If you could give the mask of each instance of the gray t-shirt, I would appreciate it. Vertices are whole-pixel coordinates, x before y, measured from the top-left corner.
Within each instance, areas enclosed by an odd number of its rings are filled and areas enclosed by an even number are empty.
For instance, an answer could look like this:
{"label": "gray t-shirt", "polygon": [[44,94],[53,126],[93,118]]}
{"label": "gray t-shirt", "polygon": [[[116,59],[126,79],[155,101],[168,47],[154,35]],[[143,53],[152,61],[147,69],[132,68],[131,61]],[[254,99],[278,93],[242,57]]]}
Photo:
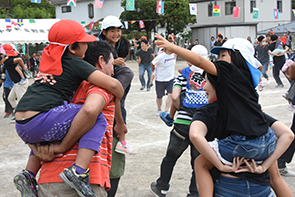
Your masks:
{"label": "gray t-shirt", "polygon": [[153,51],[151,47],[146,51],[145,51],[141,49],[136,52],[136,56],[140,56],[141,60],[141,64],[145,65],[146,66],[150,65],[151,61],[153,60],[152,55]]}
{"label": "gray t-shirt", "polygon": [[268,62],[269,60],[269,56],[268,51],[269,49],[269,45],[265,46],[265,47],[258,45],[255,48],[256,53],[257,51],[257,59],[262,63]]}

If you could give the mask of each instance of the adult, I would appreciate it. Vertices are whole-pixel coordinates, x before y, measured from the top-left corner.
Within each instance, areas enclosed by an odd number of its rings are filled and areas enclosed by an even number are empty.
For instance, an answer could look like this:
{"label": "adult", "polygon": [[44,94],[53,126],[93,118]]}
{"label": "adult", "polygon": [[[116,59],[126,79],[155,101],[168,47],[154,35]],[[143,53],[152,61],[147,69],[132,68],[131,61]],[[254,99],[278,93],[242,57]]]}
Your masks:
{"label": "adult", "polygon": [[286,39],[287,37],[286,44],[290,49],[292,49],[292,35],[291,37],[290,32],[289,29],[286,33]]}
{"label": "adult", "polygon": [[35,54],[34,52],[29,60],[30,62],[30,70],[32,73],[32,77],[35,77],[36,75],[37,67],[39,64],[39,60],[37,58],[36,52]]}
{"label": "adult", "polygon": [[222,44],[227,40],[224,39],[222,34],[218,34],[217,39],[217,40],[214,44],[214,46],[222,46]]}
{"label": "adult", "polygon": [[168,112],[172,102],[171,97],[174,78],[174,73],[176,61],[176,57],[174,53],[168,50],[164,49],[163,48],[163,52],[156,57],[155,58],[151,63],[152,68],[154,68],[156,64],[157,68],[156,77],[156,84],[155,82],[156,87],[156,91],[157,97],[156,101],[158,110],[157,111],[157,115],[160,114],[161,110],[162,103],[162,99],[165,94],[165,90],[167,92],[168,96],[166,100],[165,107],[165,112]]}
{"label": "adult", "polygon": [[[112,154],[112,128],[114,117],[114,99],[104,90],[87,82],[83,82],[76,92],[72,100],[72,102],[79,104],[84,104],[79,113],[90,113],[96,116],[102,111],[106,118],[107,122],[107,127],[99,150],[91,160],[89,167],[91,169],[90,174],[90,180],[91,188],[93,189],[97,196],[107,197],[107,191],[111,187],[109,175],[111,166]],[[79,197],[75,190],[69,187],[60,180],[58,175],[63,169],[70,165],[76,157],[78,144],[76,144],[73,148],[66,153],[63,157],[54,159],[53,161],[44,163],[41,168],[39,180],[39,197],[52,196],[58,196]],[[109,75],[113,75],[113,65],[114,61],[113,54],[115,54],[110,44],[104,41],[99,41],[94,43],[90,43],[87,51],[85,54],[85,60],[87,61],[104,73]],[[123,123],[122,115],[121,117],[119,112],[115,117],[119,123]],[[40,152],[50,150],[50,146],[39,147]],[[96,100],[95,105],[91,101],[91,105],[88,105],[90,100]],[[50,155],[52,160],[53,155]]]}
{"label": "adult", "polygon": [[[148,42],[145,38],[141,42],[141,48],[136,54],[139,58],[138,62],[139,70],[139,78],[141,83],[141,87],[140,90],[143,90],[147,84],[147,90],[148,91],[150,91],[150,81],[152,73],[151,62],[155,57],[155,56],[151,47],[149,47]],[[145,71],[147,71],[148,77],[147,83],[146,82],[144,77]]]}
{"label": "adult", "polygon": [[135,55],[135,42],[136,42],[134,37],[131,41],[130,48],[130,52],[129,53],[130,57],[130,61],[135,61],[136,60]]}
{"label": "adult", "polygon": [[[274,65],[273,72],[273,76],[277,84],[276,87],[284,87],[284,85],[281,80],[279,75],[280,73],[280,71],[285,62],[285,57],[284,53],[277,53],[279,54],[274,54],[273,61]],[[279,49],[284,50],[284,46],[282,42],[279,40],[277,35],[272,35],[271,38],[271,43],[269,47],[269,53],[274,51],[275,49]]]}
{"label": "adult", "polygon": [[252,45],[252,41],[250,35],[249,37],[248,35],[247,39]]}
{"label": "adult", "polygon": [[[25,68],[23,59],[20,56],[17,51],[15,51],[11,45],[7,44],[6,43],[3,47],[6,53],[7,57],[5,58],[3,63],[5,68],[9,74],[9,75],[11,79],[14,83],[14,85],[9,94],[8,99],[8,100],[11,105],[13,109],[15,109],[18,103],[18,102],[22,97],[26,91],[28,87],[28,83],[27,79],[23,80],[22,81],[21,75],[17,71],[16,67],[19,66],[21,67],[21,71],[24,77],[26,78],[25,74],[24,73]],[[15,122],[14,116],[11,120],[11,122]]]}
{"label": "adult", "polygon": [[269,60],[268,48],[269,46],[264,36],[260,36],[256,39],[258,40],[258,44],[255,48],[255,53],[258,60],[259,60],[263,67],[262,71],[262,75],[263,75],[266,80],[267,78],[267,84],[269,84],[270,83],[269,78],[266,72],[267,72],[268,68]]}
{"label": "adult", "polygon": [[191,44],[188,39],[185,39],[184,48],[187,49]]}
{"label": "adult", "polygon": [[195,44],[197,44],[195,45],[199,44],[199,42],[197,38],[194,43]]}
{"label": "adult", "polygon": [[214,47],[214,44],[216,41],[214,37],[215,36],[211,36],[210,45],[210,49]]}

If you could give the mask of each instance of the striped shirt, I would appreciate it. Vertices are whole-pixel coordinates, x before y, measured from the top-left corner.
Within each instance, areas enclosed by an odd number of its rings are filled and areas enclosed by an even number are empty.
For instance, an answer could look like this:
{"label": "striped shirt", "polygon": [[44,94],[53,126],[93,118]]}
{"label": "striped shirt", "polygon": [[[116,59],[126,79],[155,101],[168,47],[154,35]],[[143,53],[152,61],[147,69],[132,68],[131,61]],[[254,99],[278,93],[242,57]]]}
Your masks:
{"label": "striped shirt", "polygon": [[[103,187],[107,190],[110,188],[110,183],[109,174],[111,166],[112,152],[112,134],[114,119],[114,111],[115,109],[114,96],[105,90],[93,85],[89,82],[83,81],[77,90],[71,102],[82,105],[90,94],[99,94],[105,98],[106,104],[102,112],[104,114],[107,121],[107,128],[98,153],[94,155],[88,167],[90,170],[90,184],[97,184]],[[49,162],[42,163],[40,175],[38,182],[38,184],[48,183],[63,182],[58,175],[62,172],[67,168],[73,164],[76,158],[78,149],[78,143],[62,157]]]}

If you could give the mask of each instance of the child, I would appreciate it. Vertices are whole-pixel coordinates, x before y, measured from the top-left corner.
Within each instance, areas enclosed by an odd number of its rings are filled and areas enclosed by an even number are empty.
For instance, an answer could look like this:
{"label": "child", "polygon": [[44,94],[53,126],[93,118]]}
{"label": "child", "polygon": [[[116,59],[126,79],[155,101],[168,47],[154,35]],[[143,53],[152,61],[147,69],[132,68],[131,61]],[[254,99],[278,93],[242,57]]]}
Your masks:
{"label": "child", "polygon": [[[108,16],[103,19],[102,25],[102,31],[99,37],[100,40],[104,40],[110,43],[116,50],[118,56],[114,57],[115,61],[114,76],[116,78],[121,82],[123,87],[125,91],[123,99],[121,101],[121,107],[122,111],[125,111],[124,104],[125,106],[125,100],[130,88],[130,86],[133,76],[133,72],[129,68],[125,66],[125,62],[127,55],[128,57],[130,43],[126,37],[122,36],[122,32],[121,29],[123,26],[118,17],[114,16]],[[135,150],[131,149],[125,140],[125,135],[124,133],[120,135],[119,140],[116,146],[116,152],[124,154],[130,154],[134,155],[138,152]]]}
{"label": "child", "polygon": [[[71,20],[61,20],[53,25],[50,30],[48,36],[50,43],[43,51],[40,66],[40,71],[34,81],[20,101],[17,107],[15,116],[17,133],[25,143],[28,143],[29,147],[36,152],[36,143],[43,142],[62,141],[54,146],[54,153],[64,153],[71,148],[79,141],[79,150],[74,164],[59,175],[67,184],[72,186],[82,196],[86,196],[85,192],[91,196],[95,196],[95,193],[87,186],[89,183],[89,169],[86,169],[92,157],[98,150],[105,131],[106,121],[102,113],[97,117],[90,114],[82,115],[79,112],[83,105],[68,104],[73,93],[79,86],[83,80],[87,80],[91,83],[106,89],[116,96],[116,102],[123,96],[123,89],[119,81],[99,71],[91,65],[82,59],[87,49],[87,42],[91,42],[96,41],[96,37],[86,34],[84,28],[78,22]],[[35,155],[30,155],[25,171],[21,172],[14,178],[15,186],[19,189],[22,194],[36,196],[36,185],[33,180],[40,167],[40,163],[38,159]],[[22,188],[28,181],[31,185],[31,188]]]}
{"label": "child", "polygon": [[[203,70],[195,66],[188,62],[189,66],[180,71],[187,82],[187,91],[183,92],[177,91],[173,91],[172,98],[173,102],[170,109],[170,113],[162,112],[160,114],[160,118],[164,121],[167,126],[172,126],[174,121],[173,119],[177,109],[181,106],[190,109],[191,115],[193,115],[196,109],[201,106],[207,104],[206,96],[203,90],[204,81]],[[198,54],[207,59],[208,55],[207,48],[202,45],[197,45],[193,44],[188,49]],[[193,103],[194,99],[198,103]]]}
{"label": "child", "polygon": [[271,68],[274,66],[273,59],[274,56],[281,55],[279,56],[284,55],[286,60],[287,59],[288,59],[287,51],[290,49],[286,46],[284,50],[284,46],[283,44],[279,39],[278,41],[278,37],[276,35],[272,35],[271,38],[271,42],[272,42],[276,41],[276,45],[274,50],[273,51],[269,50],[268,51],[269,55],[270,67]]}
{"label": "child", "polygon": [[[149,86],[152,87],[153,86],[153,82],[155,78],[156,80],[157,69],[157,65],[154,65],[154,68],[152,68],[153,72],[150,80]],[[158,55],[162,53],[164,49],[160,49],[158,53],[156,54]]]}
{"label": "child", "polygon": [[[255,159],[263,162],[259,167],[262,173],[269,168],[287,148],[293,139],[292,133],[288,132],[284,137],[278,139],[276,148],[274,150],[275,142],[274,132],[268,129],[268,123],[258,103],[258,95],[255,89],[259,82],[261,75],[260,71],[253,67],[257,61],[254,57],[254,47],[245,39],[238,38],[229,40],[220,47],[216,47],[211,50],[212,53],[219,54],[221,61],[213,63],[200,56],[179,47],[170,45],[164,38],[157,34],[156,35],[158,47],[168,47],[178,54],[182,58],[203,69],[211,75],[216,83],[216,92],[218,103],[221,125],[222,126],[219,130],[224,131],[224,135],[232,137],[223,141],[219,141],[218,147],[223,146],[222,150],[217,153],[224,157],[223,161],[232,161],[232,156],[242,156],[241,153],[245,154],[246,158],[253,158],[253,155],[245,153],[241,149],[237,153],[238,155],[233,154],[234,143],[237,139],[242,140],[241,145],[246,145],[248,141],[253,140],[251,145],[246,147],[251,149],[251,146],[257,145],[257,140],[259,143],[264,143],[266,147],[255,147],[257,154]],[[190,138],[195,146],[204,157],[221,171],[225,172],[232,171],[232,167],[224,165],[219,159],[220,159],[203,137],[199,137],[194,129],[194,124],[191,124]],[[201,181],[197,179],[200,195],[212,196],[213,192],[213,186],[210,174],[208,172],[205,177]],[[214,118],[208,124],[214,124]],[[209,185],[212,186],[209,190],[205,187]]]}

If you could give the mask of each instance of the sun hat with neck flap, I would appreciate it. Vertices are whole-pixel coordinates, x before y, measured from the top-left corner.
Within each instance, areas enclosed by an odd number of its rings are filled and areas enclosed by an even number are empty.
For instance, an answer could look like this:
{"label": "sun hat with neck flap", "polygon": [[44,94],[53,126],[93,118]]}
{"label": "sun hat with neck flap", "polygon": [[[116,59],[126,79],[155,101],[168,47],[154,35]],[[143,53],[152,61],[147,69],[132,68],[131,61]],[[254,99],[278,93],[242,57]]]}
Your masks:
{"label": "sun hat with neck flap", "polygon": [[258,85],[260,77],[261,77],[261,72],[257,69],[257,65],[259,64],[261,65],[257,59],[254,56],[255,51],[253,45],[247,40],[243,38],[234,38],[226,41],[222,46],[218,46],[211,49],[211,53],[219,55],[222,50],[234,50],[232,51],[238,50],[241,54],[245,60],[250,72],[252,76],[252,81],[255,88]]}
{"label": "sun hat with neck flap", "polygon": [[73,20],[60,20],[51,27],[48,34],[48,39],[50,43],[43,51],[42,54],[39,69],[39,71],[48,74],[57,75],[57,76],[61,75],[63,71],[61,61],[64,52],[67,46],[72,44],[76,42],[93,42],[98,39],[94,36],[86,34],[83,26],[77,22]]}
{"label": "sun hat with neck flap", "polygon": [[4,50],[7,56],[9,57],[13,56],[11,57],[16,56],[18,55],[18,52],[15,50],[14,49],[12,45],[8,44],[4,44],[3,47]]}

